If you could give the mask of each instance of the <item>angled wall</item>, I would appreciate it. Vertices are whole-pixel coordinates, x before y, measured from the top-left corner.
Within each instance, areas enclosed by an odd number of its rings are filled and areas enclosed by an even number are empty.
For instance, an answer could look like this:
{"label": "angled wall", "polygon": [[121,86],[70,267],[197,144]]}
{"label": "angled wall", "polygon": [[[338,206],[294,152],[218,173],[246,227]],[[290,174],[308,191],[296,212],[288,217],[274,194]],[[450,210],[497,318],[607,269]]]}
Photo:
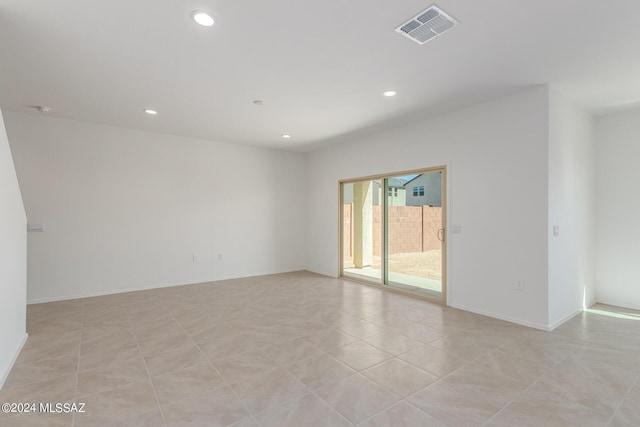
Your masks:
{"label": "angled wall", "polygon": [[13,160],[1,111],[0,114],[0,294],[0,389],[14,361],[26,338],[26,287],[27,253],[26,218]]}

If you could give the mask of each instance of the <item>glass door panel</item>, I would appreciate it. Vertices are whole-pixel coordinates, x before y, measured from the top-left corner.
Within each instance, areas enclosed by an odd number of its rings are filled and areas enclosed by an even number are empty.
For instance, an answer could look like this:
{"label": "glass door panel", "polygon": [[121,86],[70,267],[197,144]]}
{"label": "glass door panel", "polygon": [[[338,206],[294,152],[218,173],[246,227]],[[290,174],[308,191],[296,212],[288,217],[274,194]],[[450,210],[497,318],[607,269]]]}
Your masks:
{"label": "glass door panel", "polygon": [[443,286],[443,252],[444,232],[443,191],[443,173],[439,170],[417,174],[391,177],[385,180],[387,200],[385,229],[386,233],[386,270],[387,284],[392,286],[442,298]]}
{"label": "glass door panel", "polygon": [[382,180],[365,180],[342,184],[342,275],[378,283],[382,283],[382,246],[381,242],[382,232]]}

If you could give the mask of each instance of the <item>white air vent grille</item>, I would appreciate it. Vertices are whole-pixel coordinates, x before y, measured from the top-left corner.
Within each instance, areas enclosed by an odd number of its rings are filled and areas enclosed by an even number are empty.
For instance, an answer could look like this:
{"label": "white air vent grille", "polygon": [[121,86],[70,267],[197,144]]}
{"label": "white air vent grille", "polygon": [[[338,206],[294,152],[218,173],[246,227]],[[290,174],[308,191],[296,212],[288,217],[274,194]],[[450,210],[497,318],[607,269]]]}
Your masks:
{"label": "white air vent grille", "polygon": [[456,20],[436,6],[433,5],[402,24],[396,28],[397,32],[420,44],[423,44],[446,32],[458,23]]}

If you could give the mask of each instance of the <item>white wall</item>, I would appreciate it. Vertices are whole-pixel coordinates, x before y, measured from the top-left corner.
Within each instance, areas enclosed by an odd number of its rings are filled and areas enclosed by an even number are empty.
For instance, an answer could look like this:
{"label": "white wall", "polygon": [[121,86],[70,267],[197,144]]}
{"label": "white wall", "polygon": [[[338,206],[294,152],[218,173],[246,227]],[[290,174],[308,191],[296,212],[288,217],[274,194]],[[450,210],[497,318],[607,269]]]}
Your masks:
{"label": "white wall", "polygon": [[26,218],[13,160],[5,129],[2,112],[0,110],[0,295],[0,388],[1,388],[26,337],[26,259],[27,253]]}
{"label": "white wall", "polygon": [[[45,232],[28,234],[28,300],[32,302],[117,292],[124,290],[193,283],[303,269],[305,209],[304,157],[299,154],[260,149],[35,115],[9,112],[5,118],[29,221],[45,223]],[[193,263],[193,253],[199,256],[199,263]]]}
{"label": "white wall", "polygon": [[[463,233],[449,236],[448,304],[454,306],[542,328],[548,326],[547,277],[547,231],[548,87],[538,87],[515,95],[409,125],[386,132],[317,151],[308,155],[307,178],[308,192],[307,269],[336,277],[338,272],[338,180],[448,164],[449,224],[461,224]],[[525,280],[525,291],[515,290],[515,282],[520,279]]]}
{"label": "white wall", "polygon": [[[556,325],[569,318],[595,302],[595,147],[593,121],[591,116],[576,106],[558,90],[552,89],[550,93],[549,130],[549,325]],[[553,235],[553,226],[558,226],[558,236]]]}
{"label": "white wall", "polygon": [[638,186],[640,182],[640,110],[636,110],[597,118],[596,122],[597,168],[597,247],[596,298],[598,302],[640,309],[640,200]]}

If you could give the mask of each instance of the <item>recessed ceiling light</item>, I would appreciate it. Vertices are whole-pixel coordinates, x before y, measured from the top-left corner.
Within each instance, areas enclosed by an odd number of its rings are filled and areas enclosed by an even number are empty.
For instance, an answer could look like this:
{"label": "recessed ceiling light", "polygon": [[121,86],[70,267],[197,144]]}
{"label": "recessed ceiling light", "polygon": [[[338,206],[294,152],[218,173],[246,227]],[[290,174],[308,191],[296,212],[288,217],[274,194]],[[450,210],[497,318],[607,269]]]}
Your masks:
{"label": "recessed ceiling light", "polygon": [[387,97],[392,97],[398,94],[397,93],[397,92],[393,90],[391,90],[383,92],[383,95]]}
{"label": "recessed ceiling light", "polygon": [[147,114],[153,116],[157,115],[159,113],[155,110],[151,109],[144,109],[143,111]]}
{"label": "recessed ceiling light", "polygon": [[281,134],[282,138],[287,139],[289,139],[293,136],[290,134],[282,134],[282,136]]}
{"label": "recessed ceiling light", "polygon": [[213,26],[214,24],[214,20],[212,16],[208,13],[203,11],[196,11],[198,10],[191,12],[191,16],[194,21],[200,25],[207,27]]}

